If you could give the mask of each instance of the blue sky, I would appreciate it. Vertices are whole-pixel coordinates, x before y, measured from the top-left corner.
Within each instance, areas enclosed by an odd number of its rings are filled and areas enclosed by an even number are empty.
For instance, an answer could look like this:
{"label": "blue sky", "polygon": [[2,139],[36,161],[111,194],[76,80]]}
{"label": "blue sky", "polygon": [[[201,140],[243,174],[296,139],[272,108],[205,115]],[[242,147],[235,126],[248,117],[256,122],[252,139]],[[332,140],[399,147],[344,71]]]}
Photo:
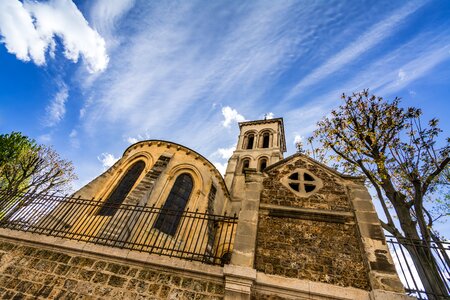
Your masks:
{"label": "blue sky", "polygon": [[310,135],[318,121],[340,103],[339,95],[368,88],[378,95],[390,98],[403,97],[403,105],[422,107],[426,119],[438,117],[446,137],[450,130],[450,120],[447,116],[450,106],[450,1],[157,1],[107,0],[83,1],[57,0],[37,2],[31,1],[1,0],[0,7],[0,132],[20,131],[42,143],[53,145],[60,154],[74,163],[79,178],[74,187],[79,187],[98,175],[121,155],[129,144],[142,139],[163,139],[180,143],[200,152],[222,169],[237,140],[238,130],[237,121],[263,118],[265,113],[284,118],[289,155],[295,151],[294,139]]}

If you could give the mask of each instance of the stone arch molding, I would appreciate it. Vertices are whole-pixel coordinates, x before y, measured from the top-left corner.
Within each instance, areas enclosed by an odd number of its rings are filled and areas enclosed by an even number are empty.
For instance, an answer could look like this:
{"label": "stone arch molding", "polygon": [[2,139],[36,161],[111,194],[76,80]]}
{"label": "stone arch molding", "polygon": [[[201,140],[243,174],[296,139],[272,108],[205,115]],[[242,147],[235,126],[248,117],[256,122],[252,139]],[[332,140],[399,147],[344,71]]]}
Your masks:
{"label": "stone arch molding", "polygon": [[149,152],[141,151],[129,157],[123,157],[117,161],[113,167],[117,166],[111,177],[109,178],[108,183],[104,185],[102,189],[95,195],[95,198],[102,199],[107,199],[107,198],[118,184],[124,175],[127,169],[131,167],[135,163],[141,159],[145,164],[144,170],[143,170],[138,179],[137,179],[130,192],[135,188],[147,173],[153,166],[154,161],[153,157]]}
{"label": "stone arch molding", "polygon": [[286,187],[292,192],[298,196],[303,197],[307,197],[315,193],[320,190],[323,186],[323,181],[311,172],[305,169],[301,168],[297,168],[286,175],[281,179],[281,183]]}
{"label": "stone arch molding", "polygon": [[192,164],[184,163],[177,165],[173,167],[167,172],[169,181],[173,181],[178,176],[183,173],[187,173],[191,175],[194,181],[193,190],[199,190],[203,192],[207,188],[204,182],[203,177],[197,167]]}

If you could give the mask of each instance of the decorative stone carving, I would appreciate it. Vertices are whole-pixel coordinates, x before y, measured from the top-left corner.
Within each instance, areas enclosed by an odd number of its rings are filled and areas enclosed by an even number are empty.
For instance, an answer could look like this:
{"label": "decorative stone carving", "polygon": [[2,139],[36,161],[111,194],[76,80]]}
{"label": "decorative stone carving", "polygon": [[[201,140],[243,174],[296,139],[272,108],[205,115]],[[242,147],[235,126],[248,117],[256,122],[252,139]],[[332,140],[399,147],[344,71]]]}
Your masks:
{"label": "decorative stone carving", "polygon": [[316,176],[312,173],[304,169],[300,168],[282,178],[281,181],[287,188],[297,195],[301,197],[306,197],[313,194],[322,188],[323,184],[322,180]]}

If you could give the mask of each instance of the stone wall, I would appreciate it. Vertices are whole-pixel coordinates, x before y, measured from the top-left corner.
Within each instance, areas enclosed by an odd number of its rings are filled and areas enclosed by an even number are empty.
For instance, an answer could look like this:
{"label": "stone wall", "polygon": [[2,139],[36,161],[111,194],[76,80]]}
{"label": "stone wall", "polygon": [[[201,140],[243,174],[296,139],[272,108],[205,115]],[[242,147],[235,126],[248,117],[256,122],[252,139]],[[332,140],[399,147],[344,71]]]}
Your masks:
{"label": "stone wall", "polygon": [[224,285],[213,278],[209,281],[191,277],[184,273],[171,272],[168,268],[162,270],[158,268],[136,264],[130,264],[93,256],[83,255],[22,244],[14,242],[0,240],[0,298],[5,299],[134,299],[223,299],[224,291]]}
{"label": "stone wall", "polygon": [[[300,157],[278,168],[276,166],[267,170],[267,177],[263,180],[258,226],[255,267],[257,271],[267,274],[316,281],[346,287],[352,287],[366,290],[370,289],[367,264],[363,257],[364,250],[361,243],[351,202],[349,198],[344,180],[327,169],[304,158]],[[281,183],[281,179],[288,175],[298,168],[306,169],[323,181],[323,187],[315,193],[307,197],[299,197]]]}
{"label": "stone wall", "polygon": [[258,236],[255,266],[258,271],[268,274],[277,275],[293,278],[312,280],[342,286],[349,286],[368,290],[369,286],[366,267],[363,262],[359,244],[356,238],[355,225],[334,223],[319,222],[308,220],[272,217],[268,215],[260,215],[258,227]]}
{"label": "stone wall", "polygon": [[[263,182],[264,188],[261,194],[261,203],[293,207],[330,210],[339,211],[351,211],[351,205],[348,199],[346,188],[338,178],[322,167],[308,162],[304,160],[299,159],[279,169],[272,169],[268,171],[269,176],[265,178]],[[284,176],[291,174],[296,168],[305,168],[323,181],[323,187],[317,192],[308,197],[298,197],[280,182]]]}

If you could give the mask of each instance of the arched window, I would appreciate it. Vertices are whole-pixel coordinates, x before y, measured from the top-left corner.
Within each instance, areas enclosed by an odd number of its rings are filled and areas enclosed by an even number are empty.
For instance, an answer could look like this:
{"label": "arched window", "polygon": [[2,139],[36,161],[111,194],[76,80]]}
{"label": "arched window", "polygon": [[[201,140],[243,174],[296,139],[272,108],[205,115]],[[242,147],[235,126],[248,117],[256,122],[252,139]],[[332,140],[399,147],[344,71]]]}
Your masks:
{"label": "arched window", "polygon": [[250,167],[250,160],[247,158],[243,160],[242,163],[242,173],[244,173],[244,170]]}
{"label": "arched window", "polygon": [[266,132],[263,135],[262,148],[269,148],[270,138],[270,133]]}
{"label": "arched window", "polygon": [[248,159],[244,159],[242,163],[242,173],[244,173],[244,171],[246,168],[250,168],[249,167],[250,160]]}
{"label": "arched window", "polygon": [[167,234],[173,236],[176,232],[182,216],[184,210],[188,201],[193,188],[193,180],[190,174],[184,173],[177,177],[172,188],[156,221],[154,227]]}
{"label": "arched window", "polygon": [[119,183],[103,204],[103,205],[97,214],[104,216],[110,216],[114,215],[130,191],[141,174],[145,167],[145,161],[139,160],[130,167],[122,178]]}
{"label": "arched window", "polygon": [[261,160],[260,158],[259,167],[259,171],[262,172],[267,166],[267,160],[266,158],[262,158]]}
{"label": "arched window", "polygon": [[254,140],[255,138],[253,134],[249,134],[247,137],[247,142],[246,149],[253,149]]}

